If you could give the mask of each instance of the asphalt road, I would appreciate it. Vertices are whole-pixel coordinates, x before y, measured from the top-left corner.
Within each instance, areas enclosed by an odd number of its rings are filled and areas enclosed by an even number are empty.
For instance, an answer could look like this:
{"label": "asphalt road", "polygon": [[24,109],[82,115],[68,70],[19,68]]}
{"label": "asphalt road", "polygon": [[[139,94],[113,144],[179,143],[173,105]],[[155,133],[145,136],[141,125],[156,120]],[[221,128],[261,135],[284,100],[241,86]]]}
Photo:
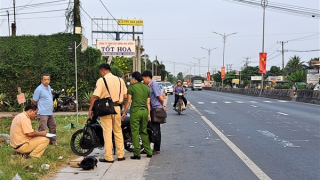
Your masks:
{"label": "asphalt road", "polygon": [[145,179],[211,179],[242,179],[246,180],[257,179],[277,179],[282,180],[287,179],[294,180],[320,179],[320,127],[320,106],[308,104],[238,95],[211,91],[188,91],[187,98],[193,106],[189,106],[184,115],[180,116],[172,110],[173,96],[170,96],[168,105],[169,107],[167,123],[162,126],[162,147],[160,155],[155,155],[150,161],[144,174]]}

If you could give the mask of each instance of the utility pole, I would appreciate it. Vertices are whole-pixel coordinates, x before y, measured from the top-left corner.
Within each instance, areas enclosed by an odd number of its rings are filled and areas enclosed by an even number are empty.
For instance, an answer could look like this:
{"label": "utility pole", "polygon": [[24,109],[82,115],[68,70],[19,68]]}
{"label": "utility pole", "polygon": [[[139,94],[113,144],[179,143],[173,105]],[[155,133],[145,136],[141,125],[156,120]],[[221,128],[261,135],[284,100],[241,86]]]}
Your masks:
{"label": "utility pole", "polygon": [[74,9],[73,13],[74,27],[74,34],[76,34],[76,27],[81,27],[79,28],[83,27],[81,25],[80,6],[80,0],[74,0]]}
{"label": "utility pole", "polygon": [[157,59],[157,55],[156,58],[156,62],[155,66],[156,64],[155,73],[156,77],[158,75],[157,71],[158,65],[157,61],[158,63]]}
{"label": "utility pole", "polygon": [[154,76],[154,62],[152,62],[152,76]]}
{"label": "utility pole", "polygon": [[245,67],[249,66],[247,65],[252,61],[247,61],[252,58],[250,57],[242,57],[247,60],[243,61],[244,63],[245,61]]}
{"label": "utility pole", "polygon": [[140,38],[138,35],[138,41],[137,39],[138,43],[136,56],[137,58],[136,57],[137,63],[136,62],[137,67],[137,71],[140,72],[141,72],[141,54],[140,56],[141,52],[141,45]]}
{"label": "utility pole", "polygon": [[206,57],[198,58],[193,57],[193,58],[198,60],[199,66],[199,76],[201,76],[200,71],[200,65],[201,59],[205,58]]}
{"label": "utility pole", "polygon": [[[277,42],[280,43],[282,46],[282,51],[281,49],[282,55],[282,66],[283,76],[285,76],[284,65],[284,52],[287,52],[289,50],[284,50],[284,44],[289,42],[287,41],[279,41],[281,42]],[[279,50],[278,51],[279,53]]]}
{"label": "utility pole", "polygon": [[14,15],[14,24],[13,22],[11,28],[12,26],[12,36],[16,36],[16,18],[15,5],[15,0],[13,0]]}
{"label": "utility pole", "polygon": [[209,71],[210,67],[209,69],[210,62],[210,59],[211,51],[215,49],[218,49],[216,48],[211,49],[209,48],[207,49],[202,47],[201,48],[208,51],[208,71],[206,72],[211,72]]}
{"label": "utility pole", "polygon": [[174,78],[175,76],[175,61],[174,63]]}
{"label": "utility pole", "polygon": [[[268,4],[268,0],[261,0],[261,5],[263,9],[263,29],[262,44],[262,53],[264,53],[264,49],[265,33],[265,9],[267,8]],[[261,97],[263,88],[264,78],[263,73],[261,73],[261,87],[259,97]],[[260,58],[259,61],[260,63]]]}
{"label": "utility pole", "polygon": [[8,31],[10,37],[10,24],[9,15],[9,11],[7,9],[8,21]]}
{"label": "utility pole", "polygon": [[145,72],[147,69],[147,63],[146,54],[144,54],[144,58],[145,66]]}
{"label": "utility pole", "polygon": [[232,70],[231,66],[232,68],[232,64],[226,64],[227,66],[227,72],[231,71]]}

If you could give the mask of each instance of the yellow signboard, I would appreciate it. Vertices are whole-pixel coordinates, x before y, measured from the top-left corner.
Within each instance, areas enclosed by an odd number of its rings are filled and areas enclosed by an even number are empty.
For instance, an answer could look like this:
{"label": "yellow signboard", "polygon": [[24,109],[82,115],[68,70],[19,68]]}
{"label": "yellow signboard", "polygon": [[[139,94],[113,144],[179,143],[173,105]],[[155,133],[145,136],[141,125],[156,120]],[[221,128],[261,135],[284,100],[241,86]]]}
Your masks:
{"label": "yellow signboard", "polygon": [[143,26],[143,20],[137,20],[123,19],[118,19],[118,25],[126,25],[139,26]]}
{"label": "yellow signboard", "polygon": [[237,84],[239,84],[239,79],[232,79],[232,83]]}

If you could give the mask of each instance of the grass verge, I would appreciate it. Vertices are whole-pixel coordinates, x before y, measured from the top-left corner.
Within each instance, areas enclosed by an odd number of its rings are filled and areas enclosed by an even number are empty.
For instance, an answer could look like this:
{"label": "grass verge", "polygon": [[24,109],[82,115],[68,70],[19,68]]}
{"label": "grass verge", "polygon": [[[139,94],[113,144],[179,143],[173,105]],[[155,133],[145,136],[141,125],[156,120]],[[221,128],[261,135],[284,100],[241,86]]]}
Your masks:
{"label": "grass verge", "polygon": [[[57,141],[58,145],[54,146],[53,145],[49,145],[40,159],[27,159],[18,155],[13,155],[14,152],[13,149],[4,139],[0,139],[0,179],[7,180],[11,180],[17,172],[23,180],[45,179],[54,174],[58,171],[60,166],[66,164],[77,156],[72,153],[70,146],[70,141],[72,134],[80,128],[68,130],[68,129],[62,128],[70,123],[72,123],[83,127],[87,119],[87,115],[79,115],[79,123],[77,124],[76,119],[76,115],[67,116],[63,115],[60,116],[55,116],[57,124]],[[12,119],[2,119],[0,122],[0,134],[9,134]],[[51,165],[49,170],[42,169],[41,165],[45,163]],[[35,119],[32,123],[34,129],[37,130],[38,128],[38,123]],[[58,159],[61,155],[64,158],[61,160]]]}

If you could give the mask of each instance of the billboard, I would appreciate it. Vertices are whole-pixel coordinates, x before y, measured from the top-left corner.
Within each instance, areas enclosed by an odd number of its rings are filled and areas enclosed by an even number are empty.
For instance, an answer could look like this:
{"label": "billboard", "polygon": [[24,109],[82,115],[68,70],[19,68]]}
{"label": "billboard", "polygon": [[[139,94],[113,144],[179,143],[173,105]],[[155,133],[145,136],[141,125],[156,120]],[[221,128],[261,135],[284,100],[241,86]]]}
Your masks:
{"label": "billboard", "polygon": [[143,26],[143,20],[139,20],[125,19],[118,19],[118,25],[126,25],[139,26]]}
{"label": "billboard", "polygon": [[283,76],[269,76],[268,79],[268,81],[274,81],[275,80],[277,82],[282,82],[283,80]]}
{"label": "billboard", "polygon": [[310,83],[315,84],[319,83],[319,69],[307,69],[307,81],[308,85]]}
{"label": "billboard", "polygon": [[261,81],[262,79],[262,77],[260,76],[251,76],[251,80],[254,81]]}
{"label": "billboard", "polygon": [[221,79],[225,79],[225,67],[221,67]]}
{"label": "billboard", "polygon": [[135,41],[97,41],[97,49],[101,50],[102,56],[134,56],[136,55],[135,50]]}
{"label": "billboard", "polygon": [[232,83],[235,84],[239,84],[239,79],[232,79]]}

